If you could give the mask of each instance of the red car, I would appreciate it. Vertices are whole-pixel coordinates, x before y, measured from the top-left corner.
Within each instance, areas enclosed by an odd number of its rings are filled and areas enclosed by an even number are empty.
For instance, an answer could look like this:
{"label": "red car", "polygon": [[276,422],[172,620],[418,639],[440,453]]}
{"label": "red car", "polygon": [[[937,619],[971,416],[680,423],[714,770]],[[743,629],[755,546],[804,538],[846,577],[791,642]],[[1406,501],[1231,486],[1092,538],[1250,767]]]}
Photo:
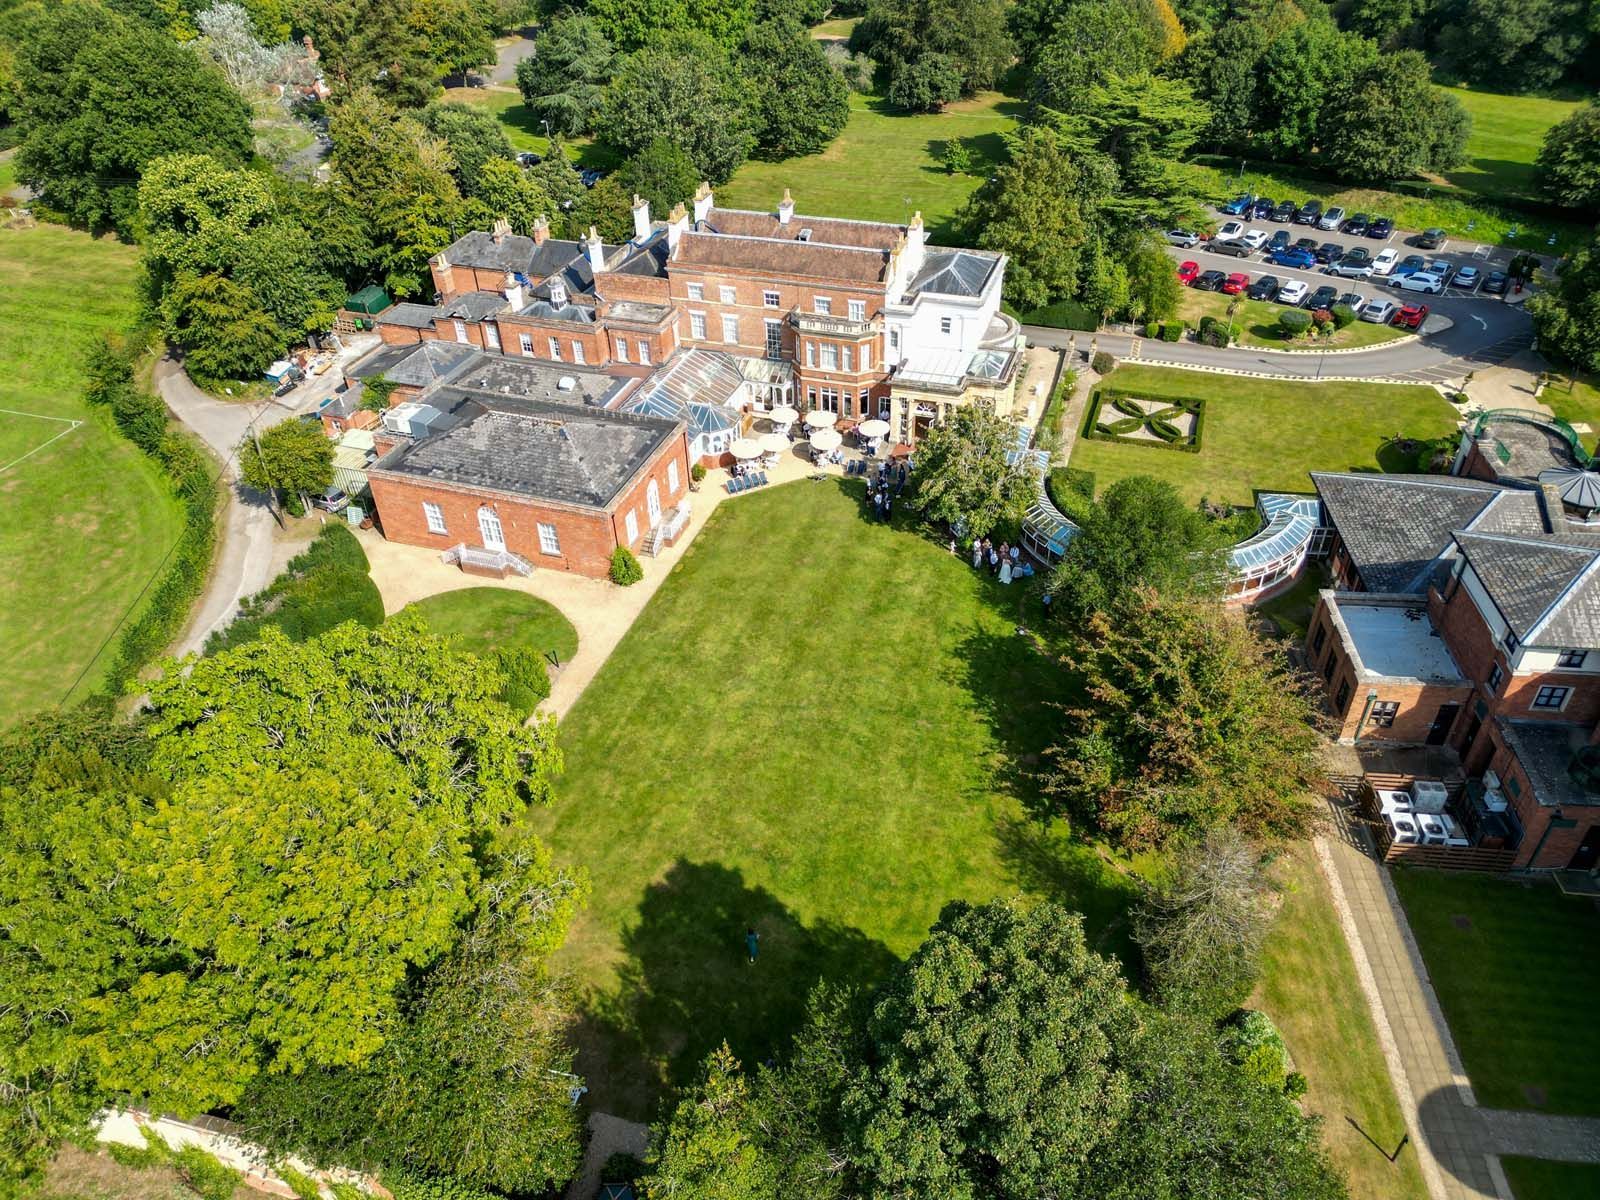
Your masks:
{"label": "red car", "polygon": [[1425,304],[1410,304],[1403,307],[1393,318],[1393,326],[1418,330],[1430,312],[1429,306]]}
{"label": "red car", "polygon": [[1238,295],[1244,292],[1250,286],[1250,277],[1245,273],[1231,273],[1227,278],[1220,290],[1225,294]]}
{"label": "red car", "polygon": [[1185,261],[1178,266],[1177,275],[1181,285],[1188,286],[1192,284],[1201,271],[1198,263],[1191,261]]}

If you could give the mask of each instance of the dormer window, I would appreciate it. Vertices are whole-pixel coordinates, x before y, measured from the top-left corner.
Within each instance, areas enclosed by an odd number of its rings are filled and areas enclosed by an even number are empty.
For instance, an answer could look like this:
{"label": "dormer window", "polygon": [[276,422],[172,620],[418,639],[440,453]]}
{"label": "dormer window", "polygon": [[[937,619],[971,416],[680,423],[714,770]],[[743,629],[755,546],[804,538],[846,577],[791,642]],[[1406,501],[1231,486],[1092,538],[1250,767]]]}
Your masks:
{"label": "dormer window", "polygon": [[568,297],[564,282],[557,280],[553,280],[550,285],[550,302],[555,308],[560,308],[566,305]]}

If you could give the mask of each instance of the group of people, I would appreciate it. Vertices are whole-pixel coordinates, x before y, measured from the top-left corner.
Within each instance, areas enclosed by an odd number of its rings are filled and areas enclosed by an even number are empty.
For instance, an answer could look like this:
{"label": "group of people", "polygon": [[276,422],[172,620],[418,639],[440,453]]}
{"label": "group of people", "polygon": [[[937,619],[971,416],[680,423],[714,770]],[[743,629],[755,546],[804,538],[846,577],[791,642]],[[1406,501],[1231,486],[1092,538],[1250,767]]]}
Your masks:
{"label": "group of people", "polygon": [[976,538],[972,542],[972,563],[975,570],[988,569],[991,576],[995,576],[1001,584],[1010,584],[1014,578],[1029,578],[1035,574],[1031,560],[1023,559],[1020,548],[1003,541],[996,547],[988,537]]}
{"label": "group of people", "polygon": [[904,490],[909,472],[907,463],[903,461],[895,469],[888,462],[880,463],[875,476],[868,476],[867,496],[879,518],[886,521],[890,520],[893,500]]}

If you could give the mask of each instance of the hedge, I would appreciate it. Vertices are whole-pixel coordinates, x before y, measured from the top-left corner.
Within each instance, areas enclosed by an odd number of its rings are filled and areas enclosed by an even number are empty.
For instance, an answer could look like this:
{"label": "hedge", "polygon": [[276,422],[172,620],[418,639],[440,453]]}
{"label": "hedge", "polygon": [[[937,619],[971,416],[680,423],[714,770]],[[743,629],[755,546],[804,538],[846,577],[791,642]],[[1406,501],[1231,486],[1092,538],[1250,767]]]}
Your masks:
{"label": "hedge", "polygon": [[1288,337],[1295,337],[1309,329],[1313,319],[1310,314],[1302,310],[1296,309],[1286,309],[1279,314],[1279,323]]}
{"label": "hedge", "polygon": [[1023,324],[1066,329],[1094,333],[1099,327],[1098,315],[1090,309],[1078,302],[1071,300],[1062,300],[1035,309],[1022,312],[1005,305],[1005,310]]}
{"label": "hedge", "polygon": [[[1182,432],[1171,422],[1161,417],[1121,418],[1101,429],[1100,420],[1108,402],[1116,412],[1126,412],[1131,404],[1132,394],[1110,387],[1099,387],[1091,394],[1081,435],[1085,438],[1115,442],[1121,444],[1168,449],[1197,454],[1202,446],[1205,400],[1197,397],[1147,397],[1194,414],[1196,418],[1194,432],[1190,440],[1184,442]],[[1156,439],[1135,439],[1125,436],[1136,431],[1147,422]],[[1063,507],[1058,498],[1057,507]]]}
{"label": "hedge", "polygon": [[1097,375],[1104,376],[1109,375],[1117,367],[1117,360],[1109,353],[1105,351],[1096,351],[1091,360],[1091,368]]}
{"label": "hedge", "polygon": [[1333,319],[1337,328],[1344,329],[1356,320],[1357,314],[1351,306],[1343,304],[1338,304],[1331,310]]}
{"label": "hedge", "polygon": [[293,641],[302,642],[352,620],[373,629],[383,622],[385,613],[381,595],[369,576],[366,556],[354,534],[342,522],[326,525],[305,550],[289,562],[284,571],[262,591],[242,600],[238,616],[227,626],[212,633],[204,650],[209,655],[255,640],[266,626],[278,628]]}
{"label": "hedge", "polygon": [[216,514],[220,492],[211,460],[190,435],[168,429],[167,411],[161,399],[137,386],[134,366],[150,344],[149,329],[137,328],[121,335],[106,334],[90,349],[85,399],[89,405],[108,411],[117,429],[160,467],[183,507],[183,526],[147,591],[139,615],[122,628],[102,690],[113,696],[121,695],[147,664],[166,650],[186,624],[192,606],[204,587],[209,572],[216,535]]}
{"label": "hedge", "polygon": [[1177,342],[1181,340],[1187,326],[1182,320],[1177,321],[1169,321],[1162,326],[1161,335],[1162,340],[1166,342]]}
{"label": "hedge", "polygon": [[529,646],[502,648],[496,656],[498,666],[506,681],[501,692],[501,699],[513,710],[524,716],[531,715],[542,701],[549,696],[551,688],[547,666],[542,656]]}

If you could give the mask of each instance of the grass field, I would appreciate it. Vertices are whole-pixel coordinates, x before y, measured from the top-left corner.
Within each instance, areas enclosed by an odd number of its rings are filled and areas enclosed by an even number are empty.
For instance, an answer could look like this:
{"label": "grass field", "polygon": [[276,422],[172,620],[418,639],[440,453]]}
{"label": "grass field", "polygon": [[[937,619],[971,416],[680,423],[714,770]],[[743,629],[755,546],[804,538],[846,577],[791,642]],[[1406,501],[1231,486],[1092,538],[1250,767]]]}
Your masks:
{"label": "grass field", "polygon": [[1309,848],[1302,846],[1280,861],[1283,903],[1266,947],[1256,1001],[1279,1025],[1297,1069],[1306,1074],[1309,1086],[1305,1107],[1322,1116],[1324,1137],[1334,1162],[1347,1174],[1352,1200],[1426,1200],[1428,1194],[1413,1150],[1404,1151],[1393,1164],[1349,1124],[1352,1120],[1377,1142],[1392,1149],[1407,1132],[1363,994],[1324,879]]}
{"label": "grass field", "polygon": [[1501,1157],[1501,1162],[1517,1200],[1576,1200],[1600,1196],[1600,1165],[1564,1163],[1517,1157]]}
{"label": "grass field", "polygon": [[1555,416],[1576,425],[1586,425],[1593,429],[1600,429],[1600,380],[1580,375],[1570,379],[1563,374],[1553,383],[1540,391],[1538,399],[1552,408]]}
{"label": "grass field", "polygon": [[[51,225],[0,232],[0,381],[0,436],[0,566],[0,727],[29,712],[67,699],[69,686],[88,669],[71,698],[82,697],[99,682],[110,655],[96,656],[172,544],[180,523],[179,508],[156,469],[87,408],[81,400],[83,356],[97,331],[124,326],[134,311],[137,249]],[[43,447],[20,462],[13,461],[38,445]]]}
{"label": "grass field", "polygon": [[457,640],[464,650],[485,656],[501,649],[526,646],[541,654],[553,654],[561,663],[573,658],[579,642],[573,624],[553,606],[537,597],[503,588],[475,587],[441,593],[407,606],[405,611],[420,615],[434,633]]}
{"label": "grass field", "polygon": [[1148,396],[1197,396],[1207,399],[1199,453],[1078,438],[1069,465],[1095,472],[1097,491],[1127,475],[1146,474],[1168,480],[1190,502],[1205,498],[1240,505],[1253,503],[1255,490],[1309,492],[1309,471],[1411,469],[1411,465],[1385,461],[1384,441],[1396,432],[1422,439],[1438,438],[1456,429],[1455,410],[1433,389],[1425,386],[1334,382],[1317,383],[1229,377],[1174,369],[1124,365],[1113,372],[1112,383],[1121,389]]}
{"label": "grass field", "polygon": [[855,28],[860,22],[860,16],[828,20],[810,28],[811,37],[821,40],[829,40],[833,39],[848,40]]}
{"label": "grass field", "polygon": [[1600,1061],[1600,1033],[1591,1022],[1570,1020],[1575,1007],[1600,991],[1600,915],[1591,902],[1563,897],[1553,886],[1520,884],[1482,875],[1400,868],[1392,875],[1478,1101],[1484,1106],[1600,1116],[1600,1090],[1595,1085],[1594,1064]]}
{"label": "grass field", "polygon": [[[951,237],[951,217],[1004,156],[1004,135],[1015,129],[1023,105],[999,93],[985,93],[933,115],[908,115],[895,110],[879,97],[851,94],[851,118],[841,136],[821,154],[778,162],[748,161],[717,192],[718,204],[762,210],[774,207],[785,189],[790,188],[800,213],[903,223],[920,209],[934,241]],[[975,158],[974,175],[947,174],[940,161],[948,139],[966,138]]]}
{"label": "grass field", "polygon": [[[782,1044],[801,1017],[807,991],[818,978],[874,981],[919,943],[947,900],[1028,892],[1054,895],[1087,915],[1091,939],[1105,952],[1127,955],[1123,916],[1133,885],[1091,848],[1023,820],[1020,794],[1058,719],[1044,702],[1064,688],[1061,668],[1013,632],[1023,605],[1035,603],[1021,587],[1002,588],[917,533],[868,520],[859,485],[838,481],[784,485],[720,506],[562,725],[566,767],[555,806],[530,818],[560,857],[588,868],[594,894],[564,953],[588,997],[579,1061],[601,1109],[641,1117],[666,1083],[680,1081],[724,1037],[746,1061],[761,1061]],[[761,932],[760,961],[746,964],[743,937],[747,924]]]}
{"label": "grass field", "polygon": [[1580,105],[1576,102],[1521,95],[1505,95],[1464,87],[1441,88],[1458,99],[1471,116],[1472,126],[1464,164],[1443,174],[1451,185],[1480,195],[1492,201],[1499,196],[1537,197],[1533,166],[1547,130],[1571,114]]}
{"label": "grass field", "polygon": [[[1192,327],[1197,326],[1203,315],[1225,320],[1229,306],[1237,299],[1239,304],[1234,319],[1241,329],[1238,345],[1279,349],[1320,347],[1325,345],[1304,335],[1292,342],[1283,337],[1279,316],[1290,306],[1229,296],[1221,293],[1184,288],[1181,294],[1179,316]],[[1329,349],[1360,348],[1392,341],[1406,335],[1406,331],[1387,325],[1357,320],[1333,335],[1325,344]],[[1371,298],[1374,293],[1371,286],[1354,283],[1348,289]],[[1340,280],[1332,280],[1336,286],[1343,286]]]}
{"label": "grass field", "polygon": [[[541,154],[547,154],[551,141],[544,135],[542,124],[523,103],[520,92],[508,84],[492,87],[463,87],[446,89],[442,97],[445,101],[470,104],[482,107],[493,113],[504,128],[515,151],[532,151]],[[569,158],[580,165],[609,169],[616,165],[616,156],[610,149],[587,138],[577,138],[564,143]]]}

